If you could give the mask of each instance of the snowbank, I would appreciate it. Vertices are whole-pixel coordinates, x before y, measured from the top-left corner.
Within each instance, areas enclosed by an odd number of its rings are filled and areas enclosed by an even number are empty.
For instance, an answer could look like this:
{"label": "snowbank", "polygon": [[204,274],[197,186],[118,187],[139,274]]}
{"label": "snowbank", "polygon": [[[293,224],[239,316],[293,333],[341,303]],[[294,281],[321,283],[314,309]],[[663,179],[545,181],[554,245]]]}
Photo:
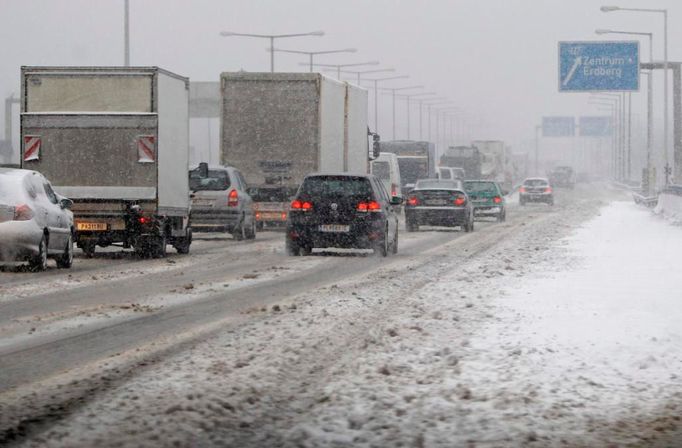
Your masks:
{"label": "snowbank", "polygon": [[657,205],[654,209],[654,213],[662,215],[674,223],[682,223],[682,196],[669,193],[661,193],[659,196]]}

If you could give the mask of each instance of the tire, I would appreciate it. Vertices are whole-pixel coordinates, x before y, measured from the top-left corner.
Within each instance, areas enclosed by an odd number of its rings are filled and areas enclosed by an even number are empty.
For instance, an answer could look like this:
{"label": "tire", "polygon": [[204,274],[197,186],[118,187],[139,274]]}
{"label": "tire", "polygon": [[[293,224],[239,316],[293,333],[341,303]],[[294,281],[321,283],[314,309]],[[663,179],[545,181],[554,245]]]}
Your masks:
{"label": "tire", "polygon": [[47,236],[43,235],[39,244],[39,250],[38,254],[33,257],[29,260],[29,266],[31,270],[36,272],[43,271],[47,269],[47,252],[48,248],[47,241]]}
{"label": "tire", "polygon": [[407,232],[414,232],[419,230],[419,225],[416,223],[410,220],[406,220],[406,228]]}
{"label": "tire", "polygon": [[506,212],[504,209],[502,212],[498,214],[497,221],[500,222],[505,222],[506,220]]}
{"label": "tire", "polygon": [[554,206],[554,200],[552,199],[548,201],[548,205],[550,206]]}
{"label": "tire", "polygon": [[264,229],[264,222],[262,221],[257,221],[256,223],[256,227],[257,231],[263,231]]}
{"label": "tire", "polygon": [[379,255],[382,257],[387,257],[389,252],[388,247],[388,238],[387,231],[385,231],[382,240],[376,243],[375,244],[373,249],[375,255]]}
{"label": "tire", "polygon": [[395,255],[396,254],[398,253],[398,249],[399,235],[397,227],[396,230],[393,242],[391,246],[391,253]]}
{"label": "tire", "polygon": [[252,240],[256,238],[257,227],[256,223],[255,218],[254,218],[251,225],[245,232],[245,238],[248,240]]}
{"label": "tire", "polygon": [[289,238],[286,238],[285,243],[285,251],[288,256],[300,256],[301,254],[301,249],[298,243],[294,241]]}
{"label": "tire", "polygon": [[152,241],[150,250],[153,258],[165,258],[167,254],[167,241],[164,233],[162,235],[155,237]]}
{"label": "tire", "polygon": [[72,267],[73,261],[73,239],[71,234],[70,234],[65,248],[64,253],[56,258],[57,267],[63,269],[67,269]]}
{"label": "tire", "polygon": [[186,236],[181,238],[176,239],[176,243],[175,243],[174,247],[179,254],[189,254],[190,246],[192,242],[192,228],[187,228],[186,232]]}
{"label": "tire", "polygon": [[83,251],[86,258],[93,258],[95,253],[96,247],[96,243],[91,241],[81,243],[80,247],[82,251]]}
{"label": "tire", "polygon": [[245,222],[245,218],[243,218],[238,226],[233,230],[232,234],[234,239],[238,241],[243,241],[246,237],[246,230],[244,226]]}
{"label": "tire", "polygon": [[520,207],[521,206],[525,206],[526,204],[527,203],[523,200],[519,200]]}
{"label": "tire", "polygon": [[312,246],[308,245],[302,245],[300,249],[300,254],[303,256],[307,256],[311,255],[312,251]]}

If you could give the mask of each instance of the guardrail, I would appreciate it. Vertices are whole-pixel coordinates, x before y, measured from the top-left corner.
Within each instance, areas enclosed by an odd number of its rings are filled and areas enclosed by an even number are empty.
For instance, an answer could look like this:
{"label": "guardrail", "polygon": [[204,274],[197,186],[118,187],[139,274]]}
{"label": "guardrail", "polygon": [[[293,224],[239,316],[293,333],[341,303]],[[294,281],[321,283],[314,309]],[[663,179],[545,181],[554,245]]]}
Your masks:
{"label": "guardrail", "polygon": [[682,196],[682,185],[680,185],[672,184],[665,188],[662,193],[673,194],[678,196]]}

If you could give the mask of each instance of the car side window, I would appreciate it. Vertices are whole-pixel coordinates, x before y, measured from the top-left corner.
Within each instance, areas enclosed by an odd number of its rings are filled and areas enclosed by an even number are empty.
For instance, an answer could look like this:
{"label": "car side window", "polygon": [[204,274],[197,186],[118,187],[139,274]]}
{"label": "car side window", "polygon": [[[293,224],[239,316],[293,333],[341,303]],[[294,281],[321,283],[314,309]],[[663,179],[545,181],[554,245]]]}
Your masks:
{"label": "car side window", "polygon": [[384,202],[390,202],[389,196],[382,182],[377,182],[379,181],[374,180],[375,188],[377,188],[381,197]]}
{"label": "car side window", "polygon": [[43,185],[46,195],[51,203],[55,204],[59,203],[58,199],[49,182],[44,181]]}
{"label": "car side window", "polygon": [[242,186],[242,189],[246,191],[247,187],[247,184],[242,174],[238,171],[236,171],[239,181]]}

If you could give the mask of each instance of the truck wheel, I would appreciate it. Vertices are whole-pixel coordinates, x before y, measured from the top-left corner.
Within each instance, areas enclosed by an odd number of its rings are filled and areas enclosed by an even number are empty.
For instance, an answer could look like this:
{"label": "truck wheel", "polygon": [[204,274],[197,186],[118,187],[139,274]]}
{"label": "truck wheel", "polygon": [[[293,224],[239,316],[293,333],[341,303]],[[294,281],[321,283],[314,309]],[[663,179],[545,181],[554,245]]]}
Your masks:
{"label": "truck wheel", "polygon": [[192,242],[192,229],[188,228],[186,231],[186,236],[181,238],[176,239],[176,243],[175,243],[174,247],[179,254],[189,254],[190,246]]}
{"label": "truck wheel", "polygon": [[162,258],[166,257],[167,253],[167,243],[166,239],[165,234],[156,237],[150,242],[151,244],[150,250],[153,258]]}
{"label": "truck wheel", "polygon": [[96,243],[93,241],[87,241],[80,244],[81,251],[82,250],[83,251],[86,258],[93,258],[95,253],[96,247]]}
{"label": "truck wheel", "polygon": [[292,256],[300,256],[301,248],[298,243],[288,238],[287,238],[285,242],[285,250],[287,255]]}
{"label": "truck wheel", "polygon": [[31,258],[29,262],[29,266],[32,271],[43,271],[47,269],[47,252],[48,248],[47,243],[47,237],[44,235],[41,240],[38,247],[39,251],[35,256]]}
{"label": "truck wheel", "polygon": [[58,268],[67,269],[72,267],[73,259],[73,242],[72,237],[70,234],[66,246],[62,255],[56,258],[57,266]]}

